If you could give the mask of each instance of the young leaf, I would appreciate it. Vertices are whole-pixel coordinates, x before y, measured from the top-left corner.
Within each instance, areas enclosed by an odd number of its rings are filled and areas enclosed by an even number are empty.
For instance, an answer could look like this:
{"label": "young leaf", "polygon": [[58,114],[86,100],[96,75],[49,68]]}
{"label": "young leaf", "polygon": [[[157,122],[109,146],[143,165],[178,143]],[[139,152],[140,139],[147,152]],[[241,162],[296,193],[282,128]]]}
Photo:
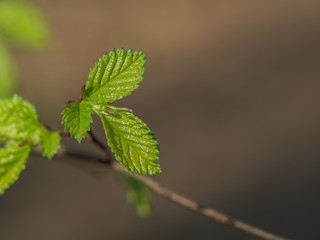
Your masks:
{"label": "young leaf", "polygon": [[20,173],[25,167],[25,163],[30,151],[30,146],[28,145],[20,146],[13,144],[11,144],[0,149],[0,194],[3,194],[6,189],[18,179]]}
{"label": "young leaf", "polygon": [[39,10],[34,6],[29,3],[24,2],[20,1],[10,1],[0,1],[0,31],[2,36],[11,40],[23,46],[27,47],[31,47],[35,49],[40,49],[44,47],[48,42],[50,36],[49,32],[48,27],[43,16]]}
{"label": "young leaf", "polygon": [[4,43],[0,41],[0,98],[3,98],[11,95],[16,84],[16,67],[14,61],[13,61],[11,56]]}
{"label": "young leaf", "polygon": [[20,96],[15,95],[11,98],[7,98],[0,101],[0,140],[4,141],[8,141],[12,140],[19,143],[24,141],[28,141],[31,145],[38,144],[40,137],[40,131],[42,127],[40,123],[37,119],[37,113],[34,107],[29,102],[24,100]]}
{"label": "young leaf", "polygon": [[124,111],[116,111],[114,115],[108,114],[104,112],[99,113],[104,127],[108,143],[115,155],[115,157],[127,170],[141,174],[148,174],[153,175],[161,172],[158,160],[159,149],[158,144],[149,128],[139,118],[128,112]]}
{"label": "young leaf", "polygon": [[60,145],[60,134],[46,130],[38,120],[35,108],[27,101],[16,95],[11,98],[7,98],[0,101],[0,140],[7,143],[0,151],[0,194],[2,194],[11,184],[17,180],[20,173],[24,168],[26,160],[32,147],[41,141],[43,155],[47,156],[50,158],[56,153],[58,148]]}
{"label": "young leaf", "polygon": [[130,94],[133,90],[137,88],[139,83],[143,80],[142,74],[144,73],[145,54],[141,52],[132,52],[131,50],[125,51],[122,49],[117,50],[112,50],[109,54],[105,54],[94,66],[89,73],[85,90],[85,96],[83,97],[96,104],[107,104],[119,99]]}
{"label": "young leaf", "polygon": [[70,132],[71,136],[75,137],[79,143],[80,143],[90,129],[90,124],[93,120],[91,115],[93,111],[89,103],[85,101],[80,101],[82,102],[74,102],[70,104],[69,103],[66,107],[62,112],[63,116],[62,121],[65,125],[65,130],[70,130]]}
{"label": "young leaf", "polygon": [[126,188],[127,199],[135,208],[139,216],[143,218],[149,217],[151,213],[151,194],[150,192],[145,185],[138,180],[130,176],[128,176],[121,174],[123,175],[120,175],[124,182],[124,184]]}
{"label": "young leaf", "polygon": [[56,154],[60,146],[60,141],[61,137],[60,136],[57,132],[51,131],[49,131],[43,128],[41,132],[40,141],[42,149],[42,152],[43,156],[47,157],[50,159]]}

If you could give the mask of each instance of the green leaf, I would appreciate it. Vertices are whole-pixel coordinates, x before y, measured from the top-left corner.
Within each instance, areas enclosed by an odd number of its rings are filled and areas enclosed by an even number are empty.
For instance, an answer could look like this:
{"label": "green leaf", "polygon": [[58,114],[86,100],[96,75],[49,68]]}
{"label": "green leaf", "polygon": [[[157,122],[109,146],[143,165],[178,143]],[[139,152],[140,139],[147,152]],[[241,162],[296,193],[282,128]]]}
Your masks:
{"label": "green leaf", "polygon": [[43,155],[48,156],[50,159],[57,151],[57,149],[60,145],[60,137],[58,133],[49,131],[43,127],[41,123],[39,122],[35,108],[27,101],[16,95],[11,98],[7,98],[0,101],[0,141],[7,143],[0,151],[0,194],[2,194],[11,184],[17,180],[20,172],[24,169],[26,160],[32,147],[41,141]]}
{"label": "green leaf", "polygon": [[90,129],[90,124],[93,120],[91,114],[93,114],[93,111],[89,103],[85,101],[80,101],[82,102],[74,102],[70,104],[68,104],[64,110],[62,112],[63,116],[62,121],[65,125],[65,130],[70,130],[70,135],[76,138],[79,143],[80,143]]}
{"label": "green leaf", "polygon": [[139,83],[143,80],[142,74],[144,73],[145,54],[141,52],[132,52],[131,50],[125,51],[122,49],[117,50],[112,50],[109,54],[105,54],[94,66],[89,73],[85,90],[85,95],[83,97],[96,104],[107,104],[119,99],[130,94],[133,90],[137,88]]}
{"label": "green leaf", "polygon": [[27,101],[23,100],[20,96],[15,95],[11,98],[7,98],[0,101],[0,140],[5,141],[14,141],[19,143],[25,141],[29,141],[30,144],[33,145],[38,143],[40,139],[40,133],[42,126],[37,119],[37,113],[33,105],[32,105]]}
{"label": "green leaf", "polygon": [[[95,112],[100,116],[105,130],[108,143],[115,155],[115,158],[124,166],[126,170],[140,174],[149,174],[151,175],[161,173],[158,156],[159,152],[159,148],[158,144],[149,128],[138,118],[131,113],[127,112],[125,108],[122,109],[111,106],[110,103],[130,94],[138,85],[143,79],[142,75],[144,72],[145,54],[141,52],[124,51],[123,49],[114,50],[100,58],[90,71],[87,80],[86,84],[81,93],[81,100],[77,102],[70,104],[62,111],[63,117],[62,121],[65,125],[65,130],[70,129],[70,134],[76,138],[80,144],[81,139],[85,137],[87,132],[90,128],[90,124],[92,121],[91,113]],[[83,110],[80,106],[83,105]]]}
{"label": "green leaf", "polygon": [[11,55],[7,49],[3,42],[0,42],[0,98],[3,98],[11,95],[16,84],[16,70],[17,72],[16,67]]}
{"label": "green leaf", "polygon": [[128,170],[140,174],[148,174],[153,175],[161,172],[158,160],[159,149],[158,144],[149,128],[139,118],[128,112],[124,111],[115,111],[114,115],[103,112],[98,113],[101,118],[107,137],[108,143],[115,155],[115,158]]}
{"label": "green leaf", "polygon": [[142,183],[138,180],[130,176],[128,176],[121,174],[123,175],[120,175],[123,180],[126,190],[127,199],[135,208],[139,216],[143,218],[149,217],[151,214],[151,194],[148,188]]}
{"label": "green leaf", "polygon": [[53,131],[49,131],[43,128],[43,129],[41,132],[40,141],[42,149],[43,156],[48,157],[50,160],[56,154],[60,146],[60,142],[61,138],[59,134],[58,133]]}
{"label": "green leaf", "polygon": [[11,40],[22,46],[26,47],[30,47],[36,49],[40,49],[47,45],[50,35],[46,22],[41,12],[32,4],[20,1],[0,1],[0,35],[2,35],[6,38]]}
{"label": "green leaf", "polygon": [[3,194],[6,189],[17,180],[21,171],[24,170],[27,157],[28,157],[30,150],[31,149],[29,145],[19,146],[13,144],[3,147],[0,151],[0,194]]}

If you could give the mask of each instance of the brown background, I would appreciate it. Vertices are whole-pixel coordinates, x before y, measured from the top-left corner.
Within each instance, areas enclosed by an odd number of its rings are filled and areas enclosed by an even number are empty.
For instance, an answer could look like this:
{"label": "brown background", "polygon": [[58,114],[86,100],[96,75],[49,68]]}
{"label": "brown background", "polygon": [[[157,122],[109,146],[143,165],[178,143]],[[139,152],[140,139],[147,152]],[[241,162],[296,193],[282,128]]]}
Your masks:
{"label": "brown background", "polygon": [[[127,1],[39,0],[34,2],[45,12],[54,37],[51,46],[43,54],[17,50],[15,55],[20,67],[21,85],[20,93],[35,105],[42,121],[62,129],[60,114],[67,100],[76,99],[92,65],[105,52],[115,48],[141,50],[147,53],[145,80],[133,94],[120,101],[115,105],[130,107],[146,122],[155,133],[161,148],[160,162],[164,173],[156,178],[163,184],[200,202],[263,228],[292,239],[320,239],[319,227],[320,201],[319,125],[320,53],[320,1],[269,0],[191,1]],[[0,232],[2,240],[44,240],[169,239],[257,239],[246,234],[215,223],[155,196],[153,217],[146,220],[138,218],[132,208],[126,202],[124,190],[114,174],[90,175],[76,164],[64,164],[68,159],[49,162],[40,158],[33,157],[19,181],[0,198]],[[102,140],[104,132],[98,123],[93,128]],[[75,141],[63,141],[77,148]],[[98,151],[92,145],[84,144],[93,151]]]}

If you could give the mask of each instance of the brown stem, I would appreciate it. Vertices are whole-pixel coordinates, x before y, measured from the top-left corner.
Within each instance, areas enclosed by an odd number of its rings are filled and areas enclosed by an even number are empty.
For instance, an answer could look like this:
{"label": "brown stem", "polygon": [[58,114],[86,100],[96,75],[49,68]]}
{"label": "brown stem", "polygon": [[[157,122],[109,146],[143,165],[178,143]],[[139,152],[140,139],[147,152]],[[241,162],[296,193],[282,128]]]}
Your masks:
{"label": "brown stem", "polygon": [[[239,220],[231,217],[212,208],[205,207],[194,201],[177,193],[174,191],[164,187],[157,182],[146,176],[142,176],[134,174],[128,172],[119,164],[115,161],[111,162],[106,162],[105,160],[97,158],[96,156],[82,155],[77,154],[68,152],[63,147],[59,151],[58,156],[62,156],[62,157],[67,155],[75,157],[90,166],[100,170],[111,169],[117,172],[128,175],[140,181],[152,191],[156,194],[175,203],[180,206],[202,215],[215,221],[240,230],[267,240],[288,240],[288,239],[275,235],[267,231],[263,230]],[[111,153],[90,131],[86,140],[91,141],[97,145],[106,152],[106,156],[108,156],[108,159],[112,159]],[[62,134],[65,136],[68,134]],[[36,149],[36,152],[40,151]]]}
{"label": "brown stem", "polygon": [[106,146],[94,135],[92,131],[89,131],[86,137],[86,139],[92,142],[97,145],[100,149],[104,151],[105,155],[105,163],[110,164],[114,159],[113,155],[110,149]]}
{"label": "brown stem", "polygon": [[147,186],[151,190],[158,195],[175,203],[192,211],[214,220],[218,222],[238,229],[251,234],[259,237],[263,239],[274,240],[286,240],[286,238],[280,237],[246,223],[234,218],[229,217],[229,216],[214,209],[202,206],[198,203],[179,194],[172,190],[166,188],[162,186],[157,182],[148,177],[131,174],[126,171],[120,164],[112,164],[111,168],[118,172],[120,172],[129,175],[139,180]]}
{"label": "brown stem", "polygon": [[98,146],[101,150],[106,151],[106,147],[103,143],[99,141],[97,137],[94,135],[92,131],[89,131],[86,137],[86,139],[92,142]]}
{"label": "brown stem", "polygon": [[56,130],[59,134],[61,137],[70,137],[70,132],[68,131]]}

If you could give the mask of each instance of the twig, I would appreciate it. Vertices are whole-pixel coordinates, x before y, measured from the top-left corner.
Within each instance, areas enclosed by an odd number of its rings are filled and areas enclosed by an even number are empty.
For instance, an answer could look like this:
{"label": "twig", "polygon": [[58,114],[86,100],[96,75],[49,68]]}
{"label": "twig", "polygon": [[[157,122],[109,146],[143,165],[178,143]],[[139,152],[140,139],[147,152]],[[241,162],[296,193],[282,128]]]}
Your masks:
{"label": "twig", "polygon": [[234,218],[232,218],[220,212],[213,209],[202,206],[198,203],[183,196],[179,194],[172,190],[166,188],[162,186],[157,182],[148,177],[144,176],[134,175],[129,173],[119,164],[112,164],[111,166],[115,171],[123,173],[129,175],[134,178],[139,180],[147,186],[151,190],[158,195],[171,201],[192,211],[214,220],[218,222],[238,229],[251,234],[263,238],[261,239],[276,240],[286,240],[286,238],[281,237],[260,229]]}
{"label": "twig", "polygon": [[[288,240],[288,239],[275,235],[267,231],[263,230],[239,220],[231,217],[212,208],[202,206],[198,203],[179,194],[172,190],[166,188],[162,186],[157,182],[148,177],[132,174],[128,172],[119,164],[115,161],[107,162],[103,159],[96,157],[98,156],[83,155],[76,153],[69,152],[63,148],[60,148],[58,156],[63,157],[69,155],[77,158],[85,162],[92,167],[97,168],[101,170],[110,169],[110,168],[117,172],[128,175],[140,181],[152,191],[156,194],[177,204],[178,205],[216,221],[223,224],[243,231],[252,235],[254,235],[267,240]],[[96,144],[105,151],[110,160],[113,157],[109,155],[112,153],[90,132],[90,137],[86,138]],[[61,135],[65,136],[68,134],[63,134]]]}
{"label": "twig", "polygon": [[98,146],[101,150],[106,151],[107,148],[106,147],[103,143],[99,141],[97,137],[94,135],[92,131],[89,131],[86,137],[86,139],[92,142]]}
{"label": "twig", "polygon": [[104,151],[105,155],[105,159],[104,160],[107,164],[111,164],[111,163],[114,159],[113,155],[110,149],[106,146],[94,135],[92,131],[89,131],[86,137],[86,139],[92,142],[97,145],[100,149]]}

